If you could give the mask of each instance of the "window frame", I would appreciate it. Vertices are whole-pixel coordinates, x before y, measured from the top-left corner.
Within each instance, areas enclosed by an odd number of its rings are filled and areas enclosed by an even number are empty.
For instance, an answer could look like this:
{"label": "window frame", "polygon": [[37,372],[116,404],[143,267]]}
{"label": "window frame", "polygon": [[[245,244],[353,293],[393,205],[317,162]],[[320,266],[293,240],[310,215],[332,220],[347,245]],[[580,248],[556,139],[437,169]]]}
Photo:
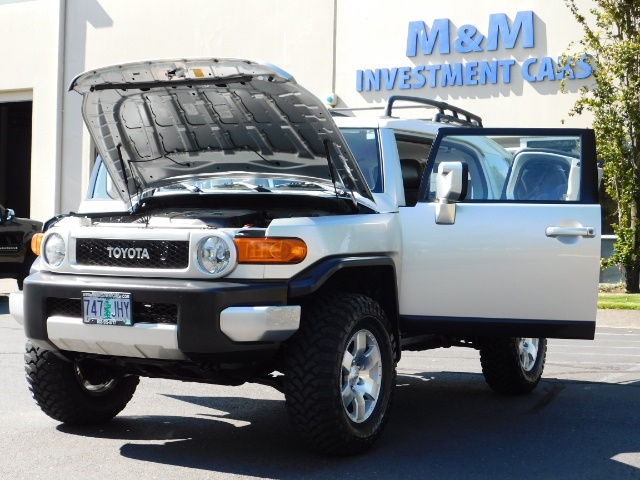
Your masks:
{"label": "window frame", "polygon": [[[433,169],[436,157],[442,143],[448,137],[457,136],[462,137],[469,136],[495,137],[500,136],[537,137],[580,137],[580,198],[576,200],[525,200],[507,199],[502,196],[496,199],[465,199],[462,203],[504,203],[508,204],[527,203],[570,204],[599,204],[598,183],[598,174],[596,152],[595,133],[590,129],[536,128],[476,128],[444,127],[439,130],[431,150],[423,176],[417,203],[432,203],[436,200],[429,198],[429,184],[427,180]],[[510,168],[507,177],[507,182],[511,174]]]}

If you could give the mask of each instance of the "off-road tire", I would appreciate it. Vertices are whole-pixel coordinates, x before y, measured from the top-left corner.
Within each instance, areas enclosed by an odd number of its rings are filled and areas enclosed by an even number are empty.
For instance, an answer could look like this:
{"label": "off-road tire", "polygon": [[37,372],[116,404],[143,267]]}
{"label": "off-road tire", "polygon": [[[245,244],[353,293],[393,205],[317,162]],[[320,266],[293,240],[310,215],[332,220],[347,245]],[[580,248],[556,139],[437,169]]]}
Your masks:
{"label": "off-road tire", "polygon": [[547,338],[538,338],[537,356],[527,371],[520,358],[520,351],[521,338],[517,337],[509,338],[504,338],[488,338],[481,341],[480,355],[482,370],[486,383],[497,393],[507,395],[519,395],[529,393],[535,389],[540,381],[544,368],[546,358],[547,344]]}
{"label": "off-road tire", "polygon": [[[26,342],[25,367],[27,381],[33,397],[42,411],[52,418],[60,422],[72,425],[89,425],[107,422],[123,410],[132,397],[139,382],[139,376],[121,376],[114,372],[110,380],[104,382],[105,387],[92,392],[81,383],[78,367],[86,370],[89,366],[63,360],[54,353],[34,346],[31,342]],[[106,371],[102,370],[99,375],[104,376]]]}
{"label": "off-road tire", "polygon": [[[384,312],[377,302],[366,296],[355,294],[335,294],[320,298],[307,305],[303,305],[301,327],[286,345],[284,388],[287,411],[294,425],[305,440],[317,449],[325,453],[340,455],[351,455],[365,451],[371,447],[380,435],[387,421],[392,402],[396,378],[396,343],[391,326]],[[349,386],[348,381],[360,382],[356,367],[354,375],[347,375],[343,368],[347,348],[356,348],[356,333],[361,333],[367,337],[367,351],[372,352],[377,347],[377,352],[370,355],[378,358],[372,374],[361,381],[369,381],[378,374],[379,386],[375,403],[366,409],[369,413],[359,421],[351,420],[347,405],[343,403],[342,389]],[[370,357],[354,354],[354,363],[355,357],[364,358]],[[378,344],[374,347],[369,346],[369,342]]]}

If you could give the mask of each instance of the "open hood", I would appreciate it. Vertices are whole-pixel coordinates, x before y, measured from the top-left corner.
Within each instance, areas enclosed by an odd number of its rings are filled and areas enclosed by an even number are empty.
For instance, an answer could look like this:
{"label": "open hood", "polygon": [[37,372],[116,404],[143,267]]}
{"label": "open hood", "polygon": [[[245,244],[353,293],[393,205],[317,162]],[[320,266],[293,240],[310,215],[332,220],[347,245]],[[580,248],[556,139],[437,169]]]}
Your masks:
{"label": "open hood", "polygon": [[291,75],[274,66],[246,60],[212,59],[164,60],[133,63],[92,70],[76,77],[69,88],[83,94],[83,116],[92,137],[124,201],[131,206],[131,199],[149,189],[192,178],[234,172],[310,177],[339,184],[372,200],[372,195],[344,139],[321,101],[299,85]]}

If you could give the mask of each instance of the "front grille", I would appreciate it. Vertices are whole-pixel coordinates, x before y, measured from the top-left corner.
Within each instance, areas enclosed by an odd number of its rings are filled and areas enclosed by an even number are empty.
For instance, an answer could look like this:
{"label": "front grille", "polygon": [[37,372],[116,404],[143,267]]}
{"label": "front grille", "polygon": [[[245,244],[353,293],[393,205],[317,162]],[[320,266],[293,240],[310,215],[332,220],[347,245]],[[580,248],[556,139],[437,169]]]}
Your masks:
{"label": "front grille", "polygon": [[[137,302],[133,302],[132,310],[133,316],[132,323],[158,323],[177,324],[178,309],[176,304]],[[46,301],[46,317],[53,316],[82,317],[82,299],[72,299],[49,297]]]}
{"label": "front grille", "polygon": [[79,299],[70,299],[49,297],[46,301],[46,310],[47,316],[57,316],[78,317],[82,317],[82,301]]}
{"label": "front grille", "polygon": [[139,240],[120,240],[86,239],[79,238],[76,242],[76,260],[78,265],[102,267],[141,268],[164,269],[183,269],[188,267],[189,259],[189,241]]}
{"label": "front grille", "polygon": [[173,304],[155,303],[134,302],[132,309],[134,323],[162,323],[177,324],[177,305]]}

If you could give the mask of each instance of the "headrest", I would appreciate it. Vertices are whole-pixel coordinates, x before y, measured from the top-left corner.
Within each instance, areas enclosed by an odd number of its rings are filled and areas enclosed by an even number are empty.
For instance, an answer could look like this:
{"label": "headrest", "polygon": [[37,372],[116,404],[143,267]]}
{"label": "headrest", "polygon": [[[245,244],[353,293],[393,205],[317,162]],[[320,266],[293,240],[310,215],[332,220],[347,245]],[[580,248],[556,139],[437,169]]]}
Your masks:
{"label": "headrest", "polygon": [[422,173],[422,168],[421,164],[418,160],[414,159],[400,159],[403,183],[405,190],[415,190],[419,189],[421,181]]}

